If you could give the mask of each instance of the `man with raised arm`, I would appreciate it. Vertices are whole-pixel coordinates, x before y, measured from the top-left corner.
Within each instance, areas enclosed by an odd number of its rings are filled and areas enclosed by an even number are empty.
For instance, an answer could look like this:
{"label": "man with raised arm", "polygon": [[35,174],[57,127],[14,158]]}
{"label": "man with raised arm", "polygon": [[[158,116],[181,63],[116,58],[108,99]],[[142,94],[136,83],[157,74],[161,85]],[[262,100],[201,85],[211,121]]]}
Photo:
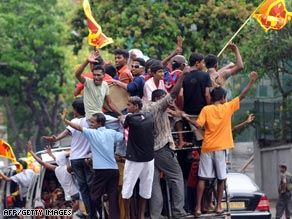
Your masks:
{"label": "man with raised arm", "polygon": [[[93,175],[90,170],[90,166],[87,163],[87,159],[91,158],[90,145],[87,139],[83,136],[81,132],[69,126],[67,126],[63,131],[56,136],[55,135],[49,136],[43,136],[44,139],[50,142],[55,142],[60,140],[68,136],[72,136],[70,151],[70,157],[69,157],[72,169],[77,180],[81,196],[89,219],[97,219],[96,208],[93,206],[90,195],[90,189],[92,182]],[[84,105],[82,97],[78,97],[73,101],[72,105],[74,116],[74,118],[70,121],[84,127],[89,127],[85,117],[85,112]]]}
{"label": "man with raised arm", "polygon": [[230,47],[235,54],[236,58],[236,63],[234,64],[232,63],[218,70],[219,66],[218,65],[218,57],[212,54],[207,55],[204,59],[205,61],[205,65],[208,70],[212,83],[213,87],[217,87],[222,86],[224,85],[226,80],[231,76],[232,76],[236,74],[244,68],[243,62],[238,48],[235,43],[230,42],[228,46]]}
{"label": "man with raised arm", "polygon": [[154,166],[155,164],[152,192],[150,202],[150,219],[159,219],[161,215],[163,204],[163,200],[160,182],[160,173],[163,172],[169,182],[170,182],[172,190],[172,196],[173,206],[172,210],[174,219],[186,216],[187,214],[183,207],[184,207],[184,185],[182,171],[174,152],[175,146],[171,131],[171,129],[168,114],[166,111],[169,106],[172,105],[180,92],[185,75],[191,70],[187,65],[180,75],[177,82],[169,95],[165,90],[159,89],[152,91],[152,101],[145,105],[142,109],[143,112],[151,112],[154,117]]}
{"label": "man with raised arm", "polygon": [[224,188],[224,183],[227,177],[226,164],[226,150],[234,147],[232,132],[231,121],[233,113],[240,108],[240,102],[247,94],[258,77],[257,73],[253,71],[250,74],[250,81],[241,93],[241,94],[230,101],[226,103],[226,91],[222,87],[214,88],[211,93],[212,104],[204,107],[201,111],[197,120],[195,121],[191,120],[188,116],[184,116],[187,120],[198,128],[205,127],[205,132],[201,152],[199,168],[199,181],[197,187],[197,203],[195,215],[195,219],[201,216],[201,203],[205,186],[205,181],[208,180],[217,178],[218,182],[217,188],[216,205],[216,213],[220,216],[223,212],[221,206],[221,201]]}
{"label": "man with raised arm", "polygon": [[105,72],[103,66],[96,65],[93,70],[93,79],[88,78],[83,76],[82,73],[88,64],[93,62],[98,57],[99,53],[93,52],[80,66],[77,70],[75,74],[76,78],[84,85],[84,103],[85,107],[86,119],[89,120],[94,113],[101,113],[104,102],[113,112],[115,112],[118,116],[123,115],[114,103],[113,103],[109,94],[109,88],[107,84],[103,79],[105,76]]}
{"label": "man with raised arm", "polygon": [[103,113],[96,113],[91,116],[90,121],[90,128],[83,127],[66,119],[66,111],[65,109],[61,117],[62,121],[66,124],[79,131],[86,137],[90,144],[91,149],[92,153],[92,158],[93,162],[92,167],[94,171],[93,178],[93,182],[91,186],[91,198],[95,206],[99,206],[101,198],[104,193],[108,193],[109,203],[109,218],[114,219],[119,219],[120,217],[118,198],[118,194],[119,172],[117,163],[115,159],[114,152],[114,144],[119,141],[123,140],[123,134],[114,130],[104,128],[106,119]]}
{"label": "man with raised arm", "polygon": [[55,174],[64,191],[65,195],[65,201],[72,201],[73,206],[72,208],[72,212],[78,211],[79,207],[79,206],[83,206],[79,203],[80,199],[79,191],[74,180],[72,175],[67,171],[67,159],[66,161],[68,155],[70,154],[65,151],[63,151],[59,152],[57,156],[54,156],[52,152],[50,147],[46,147],[47,152],[49,156],[50,156],[56,161],[56,165],[49,163],[44,161],[33,152],[32,146],[32,142],[29,140],[27,143],[27,149],[38,163],[45,167],[47,169],[55,172]]}

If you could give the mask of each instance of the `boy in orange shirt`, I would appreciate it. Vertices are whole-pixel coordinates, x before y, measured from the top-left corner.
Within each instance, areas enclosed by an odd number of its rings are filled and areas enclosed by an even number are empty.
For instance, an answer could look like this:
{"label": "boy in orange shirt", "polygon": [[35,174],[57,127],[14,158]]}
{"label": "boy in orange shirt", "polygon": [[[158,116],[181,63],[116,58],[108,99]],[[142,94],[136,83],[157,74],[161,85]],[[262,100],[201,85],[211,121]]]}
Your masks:
{"label": "boy in orange shirt", "polygon": [[117,70],[118,80],[128,84],[133,81],[133,76],[127,64],[128,63],[129,53],[127,50],[123,49],[117,49],[114,51],[115,57],[115,62]]}
{"label": "boy in orange shirt", "polygon": [[218,182],[217,188],[216,207],[216,212],[218,215],[222,214],[221,201],[223,195],[224,183],[227,177],[226,168],[226,149],[234,148],[231,123],[232,114],[240,108],[240,102],[246,95],[258,77],[257,73],[253,71],[250,74],[250,81],[238,97],[236,97],[229,102],[226,102],[226,92],[222,87],[214,88],[211,94],[212,100],[212,104],[204,107],[200,113],[198,119],[195,121],[191,121],[189,117],[185,116],[187,120],[198,128],[205,127],[205,132],[201,152],[199,168],[199,181],[197,187],[197,204],[195,214],[195,218],[201,217],[201,202],[205,186],[205,180],[217,178]]}

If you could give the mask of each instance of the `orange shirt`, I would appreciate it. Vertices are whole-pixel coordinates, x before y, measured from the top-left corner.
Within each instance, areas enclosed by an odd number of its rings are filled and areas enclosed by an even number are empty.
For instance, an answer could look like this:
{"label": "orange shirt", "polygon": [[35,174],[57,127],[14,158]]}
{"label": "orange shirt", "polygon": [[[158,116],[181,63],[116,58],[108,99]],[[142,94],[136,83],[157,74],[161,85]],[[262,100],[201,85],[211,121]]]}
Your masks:
{"label": "orange shirt", "polygon": [[197,122],[201,127],[205,127],[205,132],[201,152],[205,153],[232,148],[234,147],[233,137],[232,134],[231,119],[234,112],[240,108],[240,101],[238,96],[232,100],[223,104],[213,105],[215,104],[205,106],[202,110],[198,117]]}
{"label": "orange shirt", "polygon": [[120,69],[117,71],[118,79],[118,80],[123,82],[127,84],[128,84],[133,81],[133,76],[129,69],[127,65],[124,66]]}

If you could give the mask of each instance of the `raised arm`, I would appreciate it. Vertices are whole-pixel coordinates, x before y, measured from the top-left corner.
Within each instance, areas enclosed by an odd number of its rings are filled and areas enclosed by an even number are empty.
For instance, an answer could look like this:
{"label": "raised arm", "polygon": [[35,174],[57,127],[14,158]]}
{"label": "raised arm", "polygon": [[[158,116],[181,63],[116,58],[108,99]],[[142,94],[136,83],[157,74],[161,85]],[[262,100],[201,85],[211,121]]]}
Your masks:
{"label": "raised arm", "polygon": [[79,67],[75,73],[75,76],[78,80],[79,81],[83,84],[85,83],[85,78],[82,74],[82,73],[89,62],[88,60],[87,60],[83,62]]}
{"label": "raised arm", "polygon": [[168,63],[174,56],[182,53],[182,46],[183,40],[184,40],[182,36],[178,36],[177,39],[177,46],[175,50],[168,56],[164,59],[163,59],[161,63],[163,64],[161,65],[167,66]]}
{"label": "raised arm", "polygon": [[250,74],[250,80],[239,96],[239,99],[242,100],[247,94],[256,80],[257,80],[258,76],[258,74],[254,71],[253,70]]}
{"label": "raised arm", "polygon": [[231,43],[230,41],[229,46],[235,54],[236,56],[236,62],[235,64],[231,69],[227,70],[231,76],[236,74],[244,68],[244,66],[241,56],[240,52],[237,46],[232,41]]}
{"label": "raised arm", "polygon": [[30,140],[27,143],[27,149],[29,153],[33,156],[36,161],[47,169],[54,171],[56,168],[56,166],[49,163],[45,162],[33,152],[32,148],[32,144]]}
{"label": "raised arm", "polygon": [[82,132],[83,131],[83,127],[66,119],[66,109],[64,109],[62,114],[60,116],[63,122],[68,125],[77,130]]}
{"label": "raised arm", "polygon": [[53,160],[57,161],[56,160],[56,157],[54,155],[51,150],[51,148],[48,144],[48,146],[46,146],[46,150],[49,156],[53,158]]}
{"label": "raised arm", "polygon": [[75,73],[75,77],[82,83],[86,82],[85,81],[85,77],[82,74],[82,73],[86,67],[90,62],[95,62],[95,60],[99,55],[99,51],[94,51],[93,53],[88,56],[86,60],[82,63],[76,71]]}
{"label": "raised arm", "polygon": [[254,114],[250,114],[247,119],[243,122],[239,124],[232,128],[232,132],[234,132],[240,129],[246,125],[250,123],[254,120],[255,117]]}
{"label": "raised arm", "polygon": [[232,62],[229,63],[218,70],[217,73],[220,74],[225,71],[228,70],[229,70],[235,66],[236,65]]}

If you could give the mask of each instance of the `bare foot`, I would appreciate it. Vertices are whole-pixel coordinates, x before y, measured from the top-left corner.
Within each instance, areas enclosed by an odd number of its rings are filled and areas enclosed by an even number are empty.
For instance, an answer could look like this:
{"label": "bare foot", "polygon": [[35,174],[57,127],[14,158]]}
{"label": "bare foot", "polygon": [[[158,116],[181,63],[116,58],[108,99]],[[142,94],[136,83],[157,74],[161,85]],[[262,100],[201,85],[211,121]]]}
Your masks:
{"label": "bare foot", "polygon": [[208,208],[209,209],[215,209],[215,206],[211,203],[209,203]]}
{"label": "bare foot", "polygon": [[194,214],[194,218],[196,219],[201,217],[201,211],[197,211],[197,209]]}
{"label": "bare foot", "polygon": [[216,212],[215,210],[216,214],[220,214],[219,215],[223,213],[223,211],[221,207],[222,206],[217,206],[216,208]]}

